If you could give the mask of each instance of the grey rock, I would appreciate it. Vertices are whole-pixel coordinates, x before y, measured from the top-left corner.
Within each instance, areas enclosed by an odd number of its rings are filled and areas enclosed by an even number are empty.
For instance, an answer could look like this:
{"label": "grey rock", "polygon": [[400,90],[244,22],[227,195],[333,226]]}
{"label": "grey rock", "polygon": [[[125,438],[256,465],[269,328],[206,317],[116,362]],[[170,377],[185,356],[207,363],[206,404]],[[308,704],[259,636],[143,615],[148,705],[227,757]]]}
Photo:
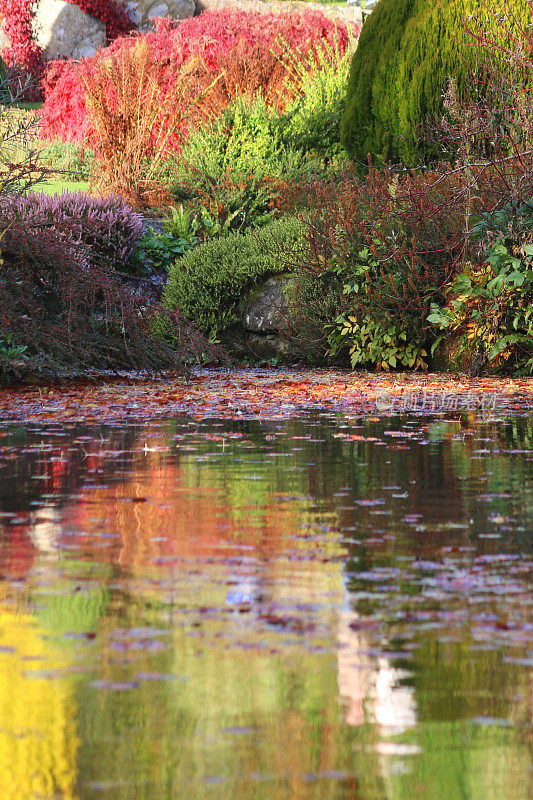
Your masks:
{"label": "grey rock", "polygon": [[290,339],[278,334],[257,334],[244,331],[240,329],[234,329],[224,334],[222,345],[234,356],[241,359],[260,361],[270,361],[274,360],[279,363],[294,364],[302,361],[302,355],[299,349]]}
{"label": "grey rock", "polygon": [[33,23],[36,39],[42,49],[45,60],[62,59],[76,59],[94,55],[97,49],[103,46],[106,40],[106,30],[103,23],[82,11],[78,6],[65,0],[40,0],[37,6]]}
{"label": "grey rock", "polygon": [[290,307],[284,291],[287,285],[288,280],[285,276],[271,277],[251,294],[241,305],[239,317],[244,328],[250,332],[257,333],[279,332],[287,330]]}
{"label": "grey rock", "polygon": [[174,20],[183,20],[194,16],[196,12],[196,7],[195,0],[130,0],[127,7],[132,20],[137,27],[142,30],[153,28],[153,19],[159,17],[169,17]]}

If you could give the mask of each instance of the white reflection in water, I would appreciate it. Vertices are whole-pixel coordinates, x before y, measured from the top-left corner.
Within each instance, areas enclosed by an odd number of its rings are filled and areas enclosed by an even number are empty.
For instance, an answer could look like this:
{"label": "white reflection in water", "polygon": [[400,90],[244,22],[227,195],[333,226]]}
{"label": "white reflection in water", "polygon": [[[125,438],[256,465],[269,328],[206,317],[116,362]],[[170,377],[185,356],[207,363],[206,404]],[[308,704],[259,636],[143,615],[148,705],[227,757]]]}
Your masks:
{"label": "white reflection in water", "polygon": [[370,721],[392,733],[399,733],[416,724],[417,720],[415,695],[412,687],[402,685],[402,680],[406,678],[407,672],[392,666],[390,659],[382,655],[372,655],[375,644],[364,629],[356,630],[359,617],[351,611],[340,610],[338,621],[338,682],[340,696],[347,701],[345,720],[346,724],[354,726]]}

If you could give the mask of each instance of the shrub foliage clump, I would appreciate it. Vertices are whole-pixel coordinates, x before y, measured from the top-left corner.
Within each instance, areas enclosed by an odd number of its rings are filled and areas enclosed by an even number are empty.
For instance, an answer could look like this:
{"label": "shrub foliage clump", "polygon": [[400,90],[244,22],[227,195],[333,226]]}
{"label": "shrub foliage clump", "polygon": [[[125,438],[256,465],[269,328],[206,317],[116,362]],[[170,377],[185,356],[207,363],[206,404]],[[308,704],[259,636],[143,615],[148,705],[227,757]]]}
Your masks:
{"label": "shrub foliage clump", "polygon": [[[183,104],[183,97],[175,92],[176,75],[188,61],[197,63],[197,86],[205,89],[218,76],[226,97],[216,96],[220,112],[234,98],[237,90],[240,94],[263,93],[264,99],[276,105],[279,101],[280,85],[289,73],[283,62],[294,57],[303,58],[327,45],[339,47],[344,53],[348,45],[348,31],[345,25],[335,23],[319,12],[280,14],[265,14],[231,10],[223,10],[215,12],[206,12],[174,26],[169,19],[160,20],[156,30],[140,37],[147,50],[152,71],[157,69],[158,101],[173,97],[175,105]],[[43,113],[43,135],[49,138],[58,137],[65,141],[81,142],[91,129],[90,114],[85,102],[85,90],[77,64],[66,61],[51,63],[44,80],[45,102]],[[138,47],[139,37],[122,37],[100,52],[98,59],[115,58],[119,63],[131,48]],[[91,72],[94,59],[84,61],[84,74]],[[179,139],[174,139],[171,146],[179,148]]]}
{"label": "shrub foliage clump", "polygon": [[170,270],[168,283],[164,295],[164,305],[171,310],[180,309],[186,318],[192,321],[206,334],[216,339],[238,320],[238,307],[245,291],[265,277],[288,270],[284,255],[298,246],[302,236],[301,223],[295,218],[285,218],[274,223],[260,235],[252,233],[242,234],[234,232],[206,242],[177,261]]}
{"label": "shrub foliage clump", "polygon": [[175,333],[172,348],[153,337],[152,329],[158,306],[137,290],[137,281],[120,274],[128,264],[141,227],[140,219],[127,205],[115,199],[93,200],[82,194],[51,197],[31,193],[21,197],[5,196],[0,199],[1,268],[0,275],[0,344],[9,356],[9,363],[0,365],[0,379],[21,378],[25,373],[66,374],[81,369],[153,369],[176,366],[210,350],[204,338],[176,312],[167,314],[167,324]]}
{"label": "shrub foliage clump", "polygon": [[485,4],[475,0],[381,0],[364,25],[352,62],[341,129],[342,143],[352,157],[366,162],[368,153],[377,161],[399,160],[412,165],[421,157],[433,156],[434,151],[429,143],[422,141],[420,126],[428,117],[440,117],[443,107],[443,95],[449,78],[454,77],[459,95],[472,80],[479,51],[465,27],[474,17],[475,25],[490,35],[506,38],[509,31],[517,31],[531,24],[531,8],[528,0],[500,0],[495,4]]}

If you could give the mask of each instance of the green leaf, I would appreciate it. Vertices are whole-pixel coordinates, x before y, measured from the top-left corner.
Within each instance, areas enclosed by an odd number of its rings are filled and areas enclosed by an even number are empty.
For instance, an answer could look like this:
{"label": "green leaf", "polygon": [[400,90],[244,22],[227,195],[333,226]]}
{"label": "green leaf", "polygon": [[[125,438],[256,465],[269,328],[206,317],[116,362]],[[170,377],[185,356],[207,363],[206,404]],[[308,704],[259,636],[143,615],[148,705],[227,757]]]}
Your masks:
{"label": "green leaf", "polygon": [[527,335],[517,334],[511,334],[504,337],[497,342],[489,352],[488,357],[489,361],[494,359],[510,346],[516,344],[523,344],[533,349],[533,337]]}
{"label": "green leaf", "polygon": [[432,345],[430,351],[431,353],[432,358],[436,349],[440,343],[444,338],[445,334],[441,334],[441,335],[437,337],[437,338]]}

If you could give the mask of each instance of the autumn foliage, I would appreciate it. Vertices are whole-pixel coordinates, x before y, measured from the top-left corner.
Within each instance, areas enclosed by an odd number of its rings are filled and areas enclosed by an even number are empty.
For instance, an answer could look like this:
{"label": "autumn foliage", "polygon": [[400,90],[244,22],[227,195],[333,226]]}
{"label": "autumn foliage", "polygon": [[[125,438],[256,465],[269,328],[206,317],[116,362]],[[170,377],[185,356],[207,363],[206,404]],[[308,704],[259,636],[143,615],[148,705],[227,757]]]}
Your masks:
{"label": "autumn foliage", "polygon": [[[2,52],[2,57],[9,67],[16,67],[36,80],[41,79],[43,68],[42,54],[34,33],[34,15],[36,10],[37,0],[0,0],[0,18],[2,22],[2,30],[9,42]],[[131,31],[133,26],[124,7],[115,0],[66,0],[79,6],[81,10],[104,23],[108,42]],[[34,84],[29,96],[40,96],[39,87]]]}
{"label": "autumn foliage", "polygon": [[[260,92],[266,101],[275,106],[284,105],[283,88],[291,71],[290,63],[294,58],[307,57],[326,43],[333,45],[334,41],[343,53],[348,45],[348,31],[345,25],[334,22],[318,12],[282,14],[262,14],[231,10],[208,12],[183,22],[176,27],[169,19],[158,20],[156,31],[142,35],[142,39],[153,74],[159,86],[158,103],[163,105],[188,103],[190,97],[183,82],[179,93],[176,86],[178,73],[187,67],[195,96],[211,85],[216,88],[217,96],[204,95],[205,110],[222,110],[237,92],[250,95]],[[83,63],[82,71],[72,62],[56,62],[48,66],[44,81],[43,135],[50,138],[58,137],[64,141],[81,142],[94,133],[85,97],[85,85],[81,75],[89,75],[101,66],[103,59],[113,59],[116,64],[125,63],[138,45],[139,38],[120,38],[94,58]],[[167,146],[179,147],[179,134],[168,139]]]}

